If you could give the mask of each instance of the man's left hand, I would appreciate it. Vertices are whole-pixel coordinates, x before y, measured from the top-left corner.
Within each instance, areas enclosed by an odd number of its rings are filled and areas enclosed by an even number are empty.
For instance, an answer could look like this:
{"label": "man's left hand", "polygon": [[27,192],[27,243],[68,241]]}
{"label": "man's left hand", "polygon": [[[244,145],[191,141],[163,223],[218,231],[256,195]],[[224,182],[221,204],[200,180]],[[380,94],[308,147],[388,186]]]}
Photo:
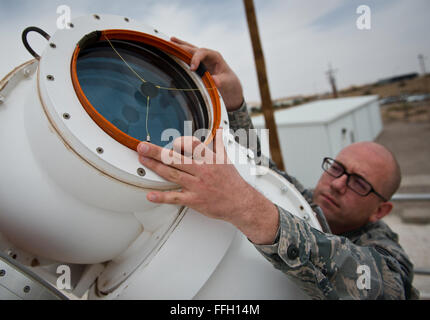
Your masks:
{"label": "man's left hand", "polygon": [[173,150],[165,149],[143,141],[138,147],[139,159],[142,164],[163,178],[180,186],[181,190],[167,191],[155,191],[148,193],[147,199],[152,202],[187,206],[211,218],[223,220],[231,223],[239,229],[252,241],[259,244],[268,243],[274,239],[278,225],[278,213],[276,207],[260,193],[251,186],[241,177],[233,164],[229,162],[222,140],[222,130],[218,130],[213,144],[221,150],[212,150],[194,137],[182,137],[175,140],[173,144]]}

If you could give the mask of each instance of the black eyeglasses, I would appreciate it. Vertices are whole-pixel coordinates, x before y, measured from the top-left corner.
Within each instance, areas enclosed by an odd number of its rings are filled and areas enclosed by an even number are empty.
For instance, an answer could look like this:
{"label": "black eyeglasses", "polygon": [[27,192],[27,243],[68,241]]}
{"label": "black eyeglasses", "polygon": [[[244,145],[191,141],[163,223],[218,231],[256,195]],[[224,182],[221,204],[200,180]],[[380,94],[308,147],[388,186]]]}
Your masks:
{"label": "black eyeglasses", "polygon": [[368,195],[372,192],[382,199],[385,203],[387,200],[373,188],[373,186],[362,177],[356,174],[352,174],[348,173],[343,165],[339,162],[331,158],[326,157],[323,161],[322,166],[323,170],[333,177],[338,178],[345,174],[347,175],[347,180],[346,184],[351,190],[364,197]]}

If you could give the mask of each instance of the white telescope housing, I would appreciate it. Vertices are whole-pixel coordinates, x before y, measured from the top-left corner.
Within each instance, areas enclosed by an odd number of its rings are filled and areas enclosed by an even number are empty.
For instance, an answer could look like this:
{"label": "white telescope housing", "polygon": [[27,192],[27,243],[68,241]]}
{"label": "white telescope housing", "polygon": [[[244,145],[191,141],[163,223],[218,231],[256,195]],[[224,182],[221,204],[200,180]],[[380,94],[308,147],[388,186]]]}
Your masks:
{"label": "white telescope housing", "polygon": [[[152,28],[127,18],[109,15],[94,15],[73,20],[69,29],[59,30],[53,34],[40,58],[29,61],[11,71],[0,83],[0,250],[16,263],[7,267],[17,270],[21,265],[22,284],[28,291],[12,291],[0,276],[0,294],[23,299],[36,297],[30,295],[35,282],[45,281],[54,287],[58,284],[57,266],[67,265],[72,269],[72,289],[64,292],[70,296],[80,297],[87,292],[90,299],[295,299],[306,297],[285,275],[275,269],[261,256],[247,239],[229,224],[208,218],[188,208],[169,205],[157,205],[146,200],[146,194],[152,190],[172,190],[178,188],[139,163],[133,143],[146,139],[149,129],[160,130],[172,123],[183,125],[184,121],[191,123],[193,133],[199,129],[206,129],[205,143],[212,144],[211,135],[220,125],[224,130],[224,141],[227,152],[243,178],[272,201],[307,221],[315,228],[322,230],[313,211],[293,185],[272,171],[255,165],[252,152],[236,143],[229,131],[227,112],[221,98],[211,85],[209,73],[192,73],[185,59],[178,56],[176,49],[162,47],[169,39]],[[146,68],[178,89],[178,83],[197,90],[166,90],[153,99],[154,109],[150,110],[141,87],[134,88],[132,83],[143,82],[132,71]],[[29,284],[26,269],[40,277]],[[153,38],[156,44],[140,43]],[[141,52],[145,52],[144,62],[139,61]],[[122,110],[112,109],[110,102]],[[88,106],[94,107],[93,113],[87,110]],[[122,108],[118,101],[127,101]],[[140,103],[142,110],[133,108]]]}

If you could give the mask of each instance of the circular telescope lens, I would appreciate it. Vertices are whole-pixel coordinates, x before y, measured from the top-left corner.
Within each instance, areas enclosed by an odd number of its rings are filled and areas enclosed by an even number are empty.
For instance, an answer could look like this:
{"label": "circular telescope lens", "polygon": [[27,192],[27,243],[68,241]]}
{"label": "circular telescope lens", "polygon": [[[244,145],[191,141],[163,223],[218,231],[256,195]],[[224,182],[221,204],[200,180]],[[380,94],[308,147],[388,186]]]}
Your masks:
{"label": "circular telescope lens", "polygon": [[[158,49],[148,45],[131,41],[117,40],[110,40],[111,43],[101,41],[86,47],[79,54],[76,65],[77,76],[83,92],[93,107],[108,121],[124,133],[140,141],[146,141],[149,136],[152,143],[163,147],[172,140],[173,132],[177,132],[180,136],[193,134],[197,129],[208,129],[208,114],[204,100],[195,83],[182,67],[172,58]],[[177,131],[164,131],[171,128]]]}

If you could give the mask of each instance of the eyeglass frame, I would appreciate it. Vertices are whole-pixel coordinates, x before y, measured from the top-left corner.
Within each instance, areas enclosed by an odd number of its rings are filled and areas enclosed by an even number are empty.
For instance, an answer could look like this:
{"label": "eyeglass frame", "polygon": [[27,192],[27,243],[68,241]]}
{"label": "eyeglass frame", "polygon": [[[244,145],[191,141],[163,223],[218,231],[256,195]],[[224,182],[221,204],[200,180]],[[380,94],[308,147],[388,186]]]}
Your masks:
{"label": "eyeglass frame", "polygon": [[[365,179],[361,176],[357,174],[348,172],[343,164],[338,161],[333,159],[329,157],[325,157],[323,160],[322,165],[322,169],[328,174],[332,177],[337,178],[335,179],[342,177],[345,173],[347,176],[346,186],[353,191],[359,195],[365,197],[369,195],[369,194],[373,192],[374,193],[385,202],[389,201],[388,200],[375,190],[373,186]],[[370,190],[365,194],[361,194],[357,191],[350,187],[349,184],[350,178],[351,176],[355,176],[361,179],[370,186]],[[343,169],[343,171],[340,175],[336,176],[330,173],[324,167],[324,165],[328,159],[332,161],[338,165]]]}

